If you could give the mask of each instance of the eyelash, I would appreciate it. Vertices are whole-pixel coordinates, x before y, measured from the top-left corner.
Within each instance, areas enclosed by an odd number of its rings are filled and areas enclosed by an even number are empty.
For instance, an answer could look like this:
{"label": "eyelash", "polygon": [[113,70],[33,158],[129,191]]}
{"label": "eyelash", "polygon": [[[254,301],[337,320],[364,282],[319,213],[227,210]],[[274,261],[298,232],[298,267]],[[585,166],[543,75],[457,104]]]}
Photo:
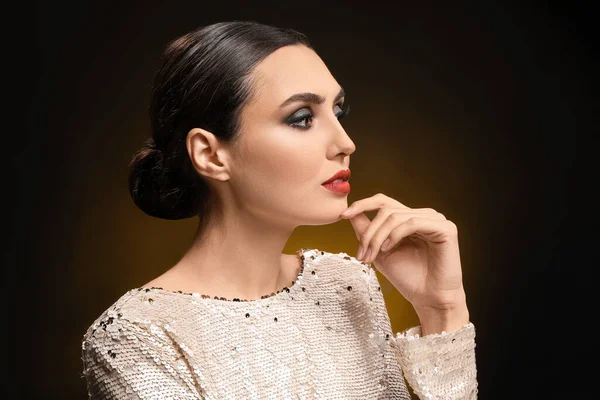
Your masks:
{"label": "eyelash", "polygon": [[[301,116],[300,118],[297,118],[290,121],[289,125],[294,128],[305,130],[311,129],[312,125],[311,126],[307,126],[305,127],[296,125],[296,123],[301,122],[313,117],[312,113],[309,113],[309,114]],[[340,120],[348,115],[350,110],[350,105],[347,105],[346,109],[345,109],[337,115],[338,120]],[[339,104],[337,105],[341,108],[343,107]]]}

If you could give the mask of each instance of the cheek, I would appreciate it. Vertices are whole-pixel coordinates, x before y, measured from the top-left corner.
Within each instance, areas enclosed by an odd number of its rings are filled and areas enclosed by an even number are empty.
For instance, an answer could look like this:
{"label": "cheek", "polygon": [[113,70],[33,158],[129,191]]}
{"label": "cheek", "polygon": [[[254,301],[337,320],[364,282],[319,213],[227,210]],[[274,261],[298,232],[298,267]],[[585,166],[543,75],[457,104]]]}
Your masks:
{"label": "cheek", "polygon": [[254,179],[264,183],[273,189],[285,189],[293,192],[304,191],[312,185],[318,187],[322,167],[325,157],[325,147],[317,141],[302,137],[302,132],[296,133],[283,130],[270,135],[266,135],[262,140],[256,140],[248,150],[247,157],[248,172],[255,174]]}
{"label": "cheek", "polygon": [[271,131],[263,130],[263,135],[255,135],[253,140],[247,142],[244,148],[242,158],[239,165],[243,168],[243,174],[239,177],[243,180],[238,187],[245,192],[240,194],[246,201],[247,206],[253,207],[258,213],[267,210],[276,214],[286,214],[305,213],[314,206],[316,196],[322,196],[320,182],[325,179],[321,176],[323,172],[323,165],[326,161],[325,144],[308,133],[290,131],[285,129],[276,129]]}
{"label": "cheek", "polygon": [[246,141],[238,157],[241,173],[236,174],[235,188],[240,199],[248,210],[267,219],[275,218],[279,221],[285,220],[290,223],[304,225],[317,225],[331,223],[339,220],[339,213],[348,206],[346,196],[335,195],[323,188],[320,184],[330,176],[323,176],[332,173],[331,166],[332,162],[326,158],[327,150],[326,135],[315,132],[296,132],[284,129],[276,129],[272,131],[262,129],[263,135],[256,135],[250,140]]}

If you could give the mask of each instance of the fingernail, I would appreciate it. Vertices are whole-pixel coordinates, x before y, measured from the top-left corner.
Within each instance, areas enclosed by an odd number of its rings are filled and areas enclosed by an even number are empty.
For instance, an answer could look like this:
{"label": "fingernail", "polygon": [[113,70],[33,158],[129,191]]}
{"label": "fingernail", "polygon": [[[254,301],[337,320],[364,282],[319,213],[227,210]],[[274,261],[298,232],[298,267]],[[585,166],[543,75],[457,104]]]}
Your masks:
{"label": "fingernail", "polygon": [[371,249],[368,249],[365,255],[364,260],[368,261],[371,254]]}
{"label": "fingernail", "polygon": [[391,239],[386,239],[382,245],[380,249],[384,251],[387,250],[390,240]]}
{"label": "fingernail", "polygon": [[347,209],[341,213],[342,216],[346,216],[350,215],[352,211],[351,208],[349,208]]}
{"label": "fingernail", "polygon": [[364,251],[361,245],[359,245],[357,256],[356,258],[358,259],[362,259],[361,258],[363,254],[363,250]]}

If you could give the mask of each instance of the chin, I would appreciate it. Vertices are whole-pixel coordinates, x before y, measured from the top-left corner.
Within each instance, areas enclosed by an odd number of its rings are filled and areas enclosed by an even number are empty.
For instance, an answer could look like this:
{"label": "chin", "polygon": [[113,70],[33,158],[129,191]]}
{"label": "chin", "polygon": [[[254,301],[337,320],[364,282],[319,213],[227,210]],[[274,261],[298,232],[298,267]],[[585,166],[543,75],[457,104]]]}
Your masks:
{"label": "chin", "polygon": [[339,214],[346,208],[335,208],[335,210],[325,213],[320,213],[313,218],[311,222],[305,225],[326,225],[330,224],[335,223],[343,219]]}

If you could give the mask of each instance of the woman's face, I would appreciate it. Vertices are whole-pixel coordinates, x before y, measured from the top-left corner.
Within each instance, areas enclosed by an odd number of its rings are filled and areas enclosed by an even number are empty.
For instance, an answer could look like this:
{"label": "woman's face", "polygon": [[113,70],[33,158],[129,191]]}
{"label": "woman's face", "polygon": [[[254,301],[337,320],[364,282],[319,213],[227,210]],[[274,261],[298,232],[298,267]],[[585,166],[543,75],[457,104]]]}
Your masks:
{"label": "woman's face", "polygon": [[[321,185],[339,170],[349,169],[350,156],[357,149],[337,118],[345,108],[342,89],[319,56],[306,46],[296,45],[280,48],[259,63],[254,70],[255,88],[251,101],[241,110],[241,122],[240,141],[230,159],[230,188],[241,207],[273,222],[289,226],[326,224],[340,220],[339,215],[348,205],[347,194],[335,193]],[[313,93],[325,99],[319,104],[305,100],[286,102],[290,97],[301,93]]]}

